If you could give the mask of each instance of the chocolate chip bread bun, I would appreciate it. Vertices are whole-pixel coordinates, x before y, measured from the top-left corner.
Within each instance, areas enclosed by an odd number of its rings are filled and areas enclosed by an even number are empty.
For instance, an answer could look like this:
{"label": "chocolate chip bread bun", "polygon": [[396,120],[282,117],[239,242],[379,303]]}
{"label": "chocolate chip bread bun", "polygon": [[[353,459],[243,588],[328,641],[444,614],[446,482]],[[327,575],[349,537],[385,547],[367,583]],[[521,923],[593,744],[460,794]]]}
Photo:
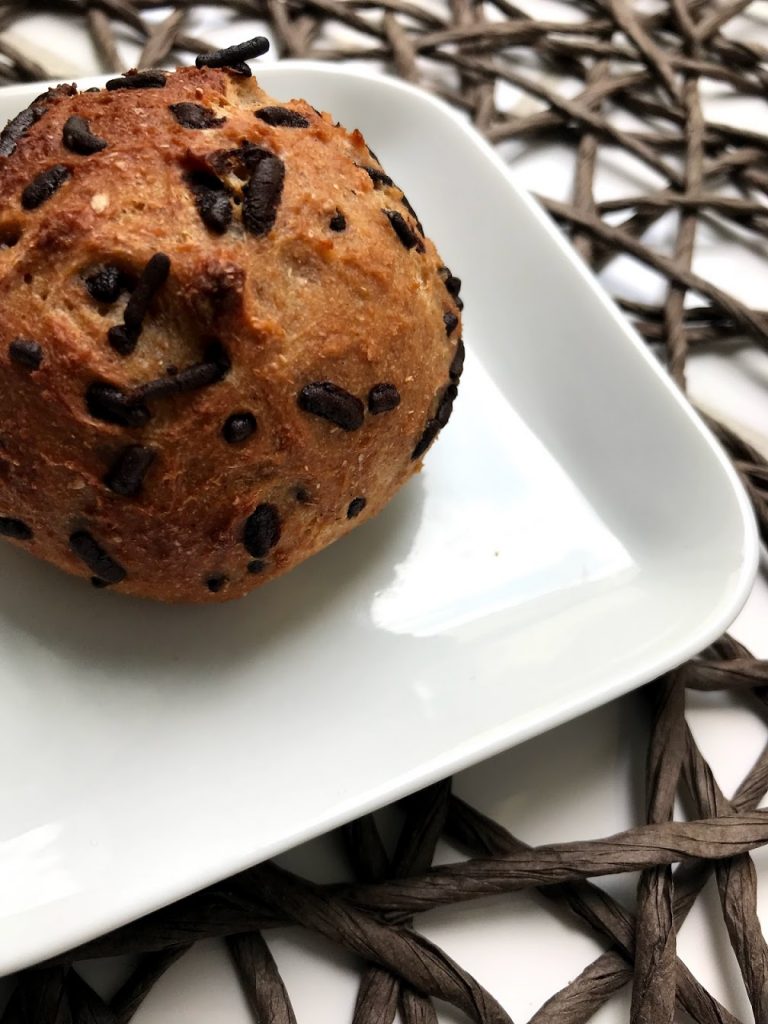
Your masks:
{"label": "chocolate chip bread bun", "polygon": [[403,192],[385,172],[358,131],[348,131],[303,101],[278,102],[262,91],[241,58],[255,53],[253,42],[174,72],[131,72],[100,90],[52,89],[9,123],[0,138],[0,532],[26,550],[100,587],[175,603],[235,598],[288,570],[379,511],[413,473],[450,415],[462,366],[459,282],[444,265]]}

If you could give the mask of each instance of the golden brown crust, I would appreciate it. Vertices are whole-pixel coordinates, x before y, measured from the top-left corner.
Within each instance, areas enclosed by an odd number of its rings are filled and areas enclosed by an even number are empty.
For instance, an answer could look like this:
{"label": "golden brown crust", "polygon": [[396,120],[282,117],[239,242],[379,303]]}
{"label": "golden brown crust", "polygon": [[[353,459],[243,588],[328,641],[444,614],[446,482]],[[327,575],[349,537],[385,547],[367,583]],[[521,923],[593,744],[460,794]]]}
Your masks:
{"label": "golden brown crust", "polygon": [[[169,74],[165,88],[93,92],[70,97],[61,89],[40,101],[45,110],[17,141],[15,151],[0,160],[0,299],[4,313],[0,337],[0,528],[14,540],[15,521],[28,525],[34,536],[17,541],[34,554],[80,576],[110,576],[109,559],[126,571],[116,590],[169,601],[208,601],[236,597],[292,567],[380,509],[421,464],[412,454],[441,403],[460,336],[460,323],[448,335],[443,315],[459,316],[434,245],[422,237],[399,189],[361,168],[380,169],[358,132],[348,132],[301,100],[279,105],[306,120],[305,128],[266,123],[255,111],[277,105],[252,79],[205,67]],[[374,415],[366,410],[361,426],[347,430],[300,406],[302,388],[328,380],[364,403],[375,384],[395,384],[401,399],[397,408]],[[150,299],[133,352],[122,355],[107,337],[124,319],[127,304],[149,260],[159,252],[170,257],[170,275]],[[94,384],[110,384],[149,413],[144,424],[111,423],[88,409],[86,396]],[[64,126],[72,116],[86,119],[90,133],[108,145],[84,156],[63,144]],[[190,380],[200,363],[214,366],[209,380],[177,394],[165,386],[139,404],[136,391],[151,381]],[[91,295],[85,280],[105,265],[121,272],[118,300]],[[232,213],[225,232],[203,221],[206,188]],[[263,231],[264,198],[282,164],[284,181],[273,225]],[[230,444],[224,429],[229,416],[249,413],[257,429]],[[192,112],[170,107],[193,102],[221,122],[210,128],[184,127]],[[73,535],[86,535],[109,557],[93,569],[94,558]],[[8,348],[18,338],[41,346],[39,369],[25,351]],[[349,505],[364,497],[363,510],[348,518]],[[104,483],[111,470],[119,490],[139,493],[117,493]],[[269,181],[249,185],[258,171]],[[137,449],[121,467],[127,447]]]}

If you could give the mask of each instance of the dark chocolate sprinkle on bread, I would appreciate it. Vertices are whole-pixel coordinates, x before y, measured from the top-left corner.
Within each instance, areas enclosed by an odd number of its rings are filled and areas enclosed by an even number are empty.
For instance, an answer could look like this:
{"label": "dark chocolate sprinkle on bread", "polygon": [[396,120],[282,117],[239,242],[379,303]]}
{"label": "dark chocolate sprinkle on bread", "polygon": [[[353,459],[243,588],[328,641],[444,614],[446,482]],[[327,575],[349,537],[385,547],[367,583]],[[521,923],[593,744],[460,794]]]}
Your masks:
{"label": "dark chocolate sprinkle on bread", "polygon": [[222,429],[222,433],[225,440],[230,444],[235,444],[240,443],[246,440],[255,432],[257,425],[255,416],[249,412],[240,412],[233,414],[226,420]]}
{"label": "dark chocolate sprinkle on bread", "polygon": [[103,382],[93,382],[86,391],[86,406],[89,413],[93,418],[117,425],[132,427],[139,427],[144,425],[150,420],[150,412],[140,399],[138,400],[113,385]]}
{"label": "dark chocolate sprinkle on bread", "polygon": [[229,581],[227,576],[223,575],[219,575],[217,576],[212,576],[206,579],[206,585],[208,590],[212,593],[219,593],[226,585]]}
{"label": "dark chocolate sprinkle on bread", "polygon": [[347,222],[345,216],[338,211],[330,218],[329,225],[330,229],[335,232],[341,232],[345,230],[347,226]]}
{"label": "dark chocolate sprinkle on bread", "polygon": [[220,343],[214,342],[207,347],[204,359],[171,375],[167,375],[139,386],[131,392],[131,398],[134,402],[160,398],[201,389],[216,383],[223,379],[230,367],[229,358]]}
{"label": "dark chocolate sprinkle on bread", "polygon": [[414,219],[417,229],[422,236],[424,236],[424,231],[423,226],[415,210],[404,193],[402,193],[401,202]]}
{"label": "dark chocolate sprinkle on bread", "polygon": [[415,460],[419,458],[424,454],[436,437],[439,432],[440,426],[437,419],[429,419],[423,432],[412,452],[411,459]]}
{"label": "dark chocolate sprinkle on bread", "polygon": [[119,583],[126,578],[126,571],[118,562],[113,559],[87,531],[81,530],[73,533],[69,539],[69,545],[74,554],[78,557],[97,578],[109,584]]}
{"label": "dark chocolate sprinkle on bread", "polygon": [[206,156],[206,165],[218,174],[225,175],[235,175],[240,178],[245,178],[258,167],[259,163],[266,158],[274,155],[271,150],[256,145],[246,140],[238,147],[231,149],[215,151]]}
{"label": "dark chocolate sprinkle on bread", "polygon": [[165,283],[170,272],[171,260],[165,253],[156,253],[148,261],[125,308],[123,324],[110,329],[108,335],[111,346],[122,355],[128,355],[133,352],[143,327],[143,322],[153,298],[157,292]]}
{"label": "dark chocolate sprinkle on bread", "polygon": [[452,274],[448,267],[442,265],[438,272],[442,280],[447,291],[454,299],[458,300],[461,288],[461,279]]}
{"label": "dark chocolate sprinkle on bread", "polygon": [[392,186],[393,182],[392,178],[380,169],[369,166],[361,166],[361,169],[365,171],[369,176],[374,185],[374,187],[379,188],[383,186]]}
{"label": "dark chocolate sprinkle on bread", "polygon": [[246,185],[243,195],[243,224],[248,231],[255,235],[265,235],[270,231],[275,222],[282,194],[285,172],[282,160],[273,154],[268,154],[261,159]]}
{"label": "dark chocolate sprinkle on bread", "polygon": [[409,250],[415,248],[420,251],[423,251],[423,244],[399,212],[385,209],[384,213],[388,219],[396,235],[404,247]]}
{"label": "dark chocolate sprinkle on bread", "polygon": [[206,348],[203,360],[183,369],[140,385],[127,392],[107,382],[94,382],[88,388],[86,394],[86,405],[90,415],[99,420],[123,426],[136,427],[145,425],[151,417],[146,401],[198,390],[219,382],[230,370],[230,361],[225,349],[219,342],[211,342]]}
{"label": "dark chocolate sprinkle on bread", "polygon": [[66,122],[63,129],[63,145],[72,152],[84,156],[91,155],[104,150],[108,145],[107,141],[91,132],[89,123],[85,118],[78,116],[72,116]]}
{"label": "dark chocolate sprinkle on bread", "polygon": [[458,393],[458,389],[456,383],[450,383],[445,389],[441,396],[436,415],[437,422],[441,428],[445,427],[448,422],[453,409],[453,404]]}
{"label": "dark chocolate sprinkle on bread", "polygon": [[26,186],[22,193],[21,202],[24,209],[32,210],[37,208],[52,197],[58,190],[71,176],[71,171],[64,165],[58,164],[47,169],[36,176],[30,184]]}
{"label": "dark chocolate sprinkle on bread", "polygon": [[231,223],[233,214],[232,205],[232,198],[221,180],[214,174],[207,172],[196,172],[187,176],[187,181],[193,196],[198,213],[206,227],[218,234],[224,234],[228,229]]}
{"label": "dark chocolate sprinkle on bread", "polygon": [[396,386],[390,383],[380,383],[373,386],[370,391],[368,397],[368,409],[371,414],[376,415],[391,411],[396,408],[400,404],[401,398],[400,394]]}
{"label": "dark chocolate sprinkle on bread", "polygon": [[259,36],[242,43],[225,48],[201,54],[196,57],[195,65],[199,68],[207,67],[218,68],[232,68],[242,73],[252,74],[249,67],[243,62],[263,56],[269,50],[269,41],[264,37]]}
{"label": "dark chocolate sprinkle on bread", "polygon": [[301,114],[287,108],[276,106],[265,106],[255,112],[255,117],[267,124],[274,127],[305,128],[309,126],[309,120]]}
{"label": "dark chocolate sprinkle on bread", "polygon": [[0,516],[0,536],[21,541],[31,540],[33,536],[33,531],[26,523],[17,518]]}
{"label": "dark chocolate sprinkle on bread", "polygon": [[270,550],[276,546],[280,539],[281,533],[281,525],[277,507],[272,504],[264,503],[259,505],[246,521],[243,536],[243,543],[248,553],[255,559],[260,559],[267,555]]}
{"label": "dark chocolate sprinkle on bread", "polygon": [[122,355],[126,356],[130,354],[134,351],[139,335],[139,331],[130,328],[125,324],[116,325],[109,329],[108,334],[109,345],[117,352]]}
{"label": "dark chocolate sprinkle on bread", "polygon": [[449,311],[443,314],[443,320],[445,327],[447,336],[450,336],[457,326],[459,321],[457,316],[452,312]]}
{"label": "dark chocolate sprinkle on bread", "polygon": [[106,89],[110,91],[164,88],[166,84],[166,72],[150,70],[148,71],[130,71],[120,78],[109,80],[106,84]]}
{"label": "dark chocolate sprinkle on bread", "polygon": [[85,286],[92,298],[96,301],[103,304],[111,304],[115,303],[127,284],[120,268],[114,265],[108,264],[97,267],[88,273],[84,279]]}
{"label": "dark chocolate sprinkle on bread", "polygon": [[226,117],[217,117],[213,111],[203,105],[193,102],[181,102],[169,105],[169,109],[176,120],[183,127],[195,130],[205,130],[221,126],[226,122]]}
{"label": "dark chocolate sprinkle on bread", "polygon": [[450,377],[454,380],[458,380],[461,376],[463,371],[465,356],[465,347],[462,339],[460,338],[451,364],[449,370]]}
{"label": "dark chocolate sprinkle on bread", "polygon": [[38,370],[43,360],[43,350],[39,343],[26,339],[18,338],[11,342],[8,349],[11,360],[18,365],[28,370]]}
{"label": "dark chocolate sprinkle on bread", "polygon": [[347,518],[350,519],[356,518],[363,510],[366,506],[367,502],[365,498],[360,496],[352,500],[349,505],[347,511]]}
{"label": "dark chocolate sprinkle on bread", "polygon": [[32,125],[44,115],[46,109],[43,105],[33,104],[10,120],[0,134],[0,156],[7,157],[13,154],[17,147],[18,143]]}
{"label": "dark chocolate sprinkle on bread", "polygon": [[155,458],[155,453],[153,449],[140,445],[130,445],[121,452],[104,478],[105,485],[115,493],[124,497],[133,497],[141,492],[144,478]]}
{"label": "dark chocolate sprinkle on bread", "polygon": [[329,381],[319,381],[305,385],[299,393],[297,401],[300,408],[304,411],[325,419],[347,431],[354,431],[362,426],[364,418],[364,405],[358,398],[339,386]]}
{"label": "dark chocolate sprinkle on bread", "polygon": [[127,392],[107,382],[93,382],[86,391],[86,404],[89,412],[94,418],[124,426],[142,426],[149,421],[151,414],[145,403],[148,399],[155,399],[197,390],[218,382],[225,376],[230,367],[228,355],[219,342],[212,342],[207,346],[203,360],[184,369],[140,385]]}
{"label": "dark chocolate sprinkle on bread", "polygon": [[247,568],[248,573],[253,574],[260,574],[266,567],[266,562],[256,558],[248,563]]}

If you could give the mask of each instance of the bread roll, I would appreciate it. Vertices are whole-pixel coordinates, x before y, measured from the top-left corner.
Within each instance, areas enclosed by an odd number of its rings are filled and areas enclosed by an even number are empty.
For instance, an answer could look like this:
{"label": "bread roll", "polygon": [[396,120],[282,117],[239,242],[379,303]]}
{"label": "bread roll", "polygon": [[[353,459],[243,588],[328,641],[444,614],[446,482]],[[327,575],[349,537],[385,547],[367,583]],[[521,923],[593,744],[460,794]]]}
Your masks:
{"label": "bread roll", "polygon": [[463,361],[457,280],[444,265],[401,190],[388,177],[358,131],[348,131],[301,99],[279,104],[239,69],[203,67],[164,72],[132,72],[96,91],[60,85],[8,124],[0,137],[0,409],[0,533],[32,553],[101,587],[165,601],[216,601],[237,597],[290,569],[380,510],[413,472],[450,414]]}

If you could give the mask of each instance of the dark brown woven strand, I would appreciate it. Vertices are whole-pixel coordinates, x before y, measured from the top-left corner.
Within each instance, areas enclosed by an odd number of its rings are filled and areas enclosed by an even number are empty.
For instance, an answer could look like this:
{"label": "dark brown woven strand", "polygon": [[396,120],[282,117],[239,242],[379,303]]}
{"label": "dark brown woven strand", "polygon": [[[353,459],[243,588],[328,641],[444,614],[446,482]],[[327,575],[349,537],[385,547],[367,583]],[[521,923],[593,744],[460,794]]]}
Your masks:
{"label": "dark brown woven strand", "polygon": [[[355,952],[367,965],[354,1014],[355,1024],[392,1021],[398,1006],[406,1024],[437,1020],[431,996],[446,999],[473,1021],[509,1021],[509,1016],[476,981],[414,930],[414,915],[431,907],[531,887],[586,922],[613,945],[535,1013],[530,1024],[575,1024],[587,1021],[615,992],[632,982],[632,1022],[670,1022],[677,1007],[701,1024],[736,1022],[676,956],[675,935],[708,878],[715,873],[725,922],[756,1020],[768,1019],[768,949],[757,918],[756,877],[749,851],[768,842],[768,815],[754,810],[768,789],[768,746],[730,801],[725,799],[684,722],[684,690],[729,690],[765,716],[768,706],[768,662],[758,660],[732,638],[724,637],[706,653],[648,688],[657,705],[647,764],[648,825],[605,840],[532,849],[438,785],[407,801],[398,849],[390,859],[370,815],[342,830],[356,884],[321,888],[268,865],[259,866],[20,976],[2,1024],[127,1024],[158,978],[200,938],[225,935],[254,1020],[294,1021],[292,1004],[262,935],[276,925],[300,924]],[[573,148],[574,196],[569,204],[542,197],[544,204],[569,233],[578,252],[597,272],[622,253],[650,267],[668,282],[666,298],[656,305],[615,297],[682,389],[688,352],[706,346],[728,352],[745,337],[768,349],[768,310],[756,310],[691,270],[698,226],[704,220],[736,228],[747,246],[768,236],[768,137],[705,120],[698,93],[701,78],[714,79],[737,94],[764,98],[768,84],[767,54],[758,46],[733,42],[723,30],[748,6],[748,0],[672,0],[650,17],[625,0],[575,0],[568,23],[532,19],[509,0],[451,0],[442,16],[415,0],[233,0],[221,9],[264,19],[281,55],[319,59],[359,58],[383,61],[391,72],[432,91],[465,111],[491,142],[555,140]],[[142,67],[183,60],[208,46],[187,33],[188,14],[197,4],[177,1],[161,22],[145,17],[154,9],[169,10],[164,0],[52,0],[46,7],[80,20],[93,37],[106,71],[121,70],[116,33],[129,33],[140,46]],[[606,147],[619,148],[662,176],[662,188],[599,203],[592,194],[598,154]],[[728,425],[706,418],[730,455],[754,505],[763,540],[768,542],[768,460]],[[107,1006],[77,974],[76,961],[124,953],[142,954],[137,968]],[[631,915],[588,878],[641,869],[636,916]],[[0,82],[43,78],[44,69],[0,38]],[[541,110],[521,117],[496,108],[495,83],[508,82],[541,101]],[[678,212],[678,230],[672,257],[654,250],[644,239],[649,229],[669,210]],[[440,833],[467,850],[470,861],[428,870]],[[531,73],[532,66],[583,80],[582,91],[568,100]],[[697,820],[690,824],[671,821],[678,779]],[[9,0],[0,9],[0,31],[27,13],[31,4]],[[614,124],[615,111],[630,111],[646,125],[629,132]],[[359,42],[339,47],[333,37],[339,24],[356,30]]]}

